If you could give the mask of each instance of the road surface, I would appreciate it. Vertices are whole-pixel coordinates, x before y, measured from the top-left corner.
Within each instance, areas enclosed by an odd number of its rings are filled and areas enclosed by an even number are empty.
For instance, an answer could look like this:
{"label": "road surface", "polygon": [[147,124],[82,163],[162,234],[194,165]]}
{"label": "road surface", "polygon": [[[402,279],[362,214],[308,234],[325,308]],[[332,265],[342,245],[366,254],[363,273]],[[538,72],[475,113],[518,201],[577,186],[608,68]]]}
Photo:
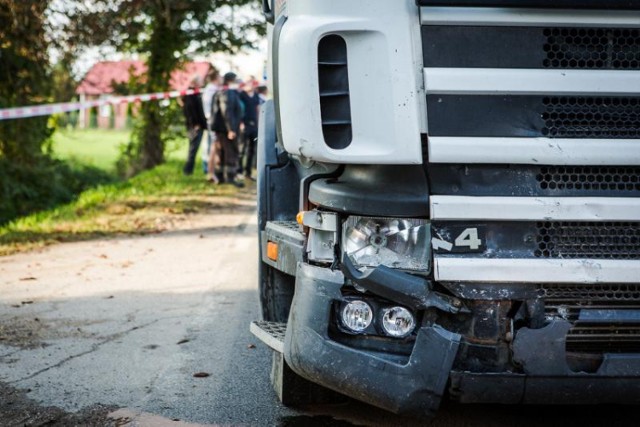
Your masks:
{"label": "road surface", "polygon": [[638,425],[635,407],[518,407],[446,405],[436,421],[400,420],[385,412],[356,402],[295,410],[280,406],[269,384],[270,352],[248,332],[249,322],[259,318],[255,206],[248,201],[232,209],[194,217],[177,230],[153,236],[64,244],[36,252],[0,258],[0,425],[40,425],[52,420],[54,425],[78,424],[82,425],[181,426],[204,425],[335,426],[366,425],[503,426]]}

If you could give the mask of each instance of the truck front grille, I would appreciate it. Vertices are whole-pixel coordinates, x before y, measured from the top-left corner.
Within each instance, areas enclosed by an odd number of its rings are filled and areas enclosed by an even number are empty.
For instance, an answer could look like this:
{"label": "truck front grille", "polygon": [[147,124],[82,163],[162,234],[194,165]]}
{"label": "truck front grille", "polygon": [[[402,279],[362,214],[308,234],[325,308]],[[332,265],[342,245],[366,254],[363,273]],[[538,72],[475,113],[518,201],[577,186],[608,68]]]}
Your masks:
{"label": "truck front grille", "polygon": [[571,322],[573,326],[567,335],[566,348],[567,352],[574,353],[601,354],[606,353],[635,353],[640,352],[640,324],[631,322],[588,322],[579,320],[581,310],[636,310],[640,308],[640,284],[611,284],[577,285],[570,284],[566,285],[547,285],[541,286],[540,290],[545,302],[545,313],[548,318],[559,317]]}
{"label": "truck front grille", "polygon": [[640,138],[640,98],[620,97],[544,97],[543,102],[545,109],[541,116],[545,123],[542,134],[549,137],[560,138]]}
{"label": "truck front grille", "polygon": [[548,28],[543,30],[546,41],[543,48],[546,53],[546,58],[543,62],[544,68],[581,69],[600,69],[633,70],[640,69],[640,29],[583,28]]}
{"label": "truck front grille", "polygon": [[540,168],[540,172],[536,175],[536,179],[539,184],[541,190],[560,190],[613,191],[640,191],[640,167],[592,166],[550,166]]}
{"label": "truck front grille", "polygon": [[577,284],[556,284],[552,285],[541,285],[539,288],[540,296],[546,300],[548,310],[551,303],[551,308],[566,304],[573,304],[577,302],[584,304],[591,304],[595,301],[604,301],[608,303],[631,302],[640,303],[640,284],[593,284],[589,285]]}
{"label": "truck front grille", "polygon": [[640,259],[640,223],[622,222],[605,222],[601,223],[581,222],[540,222],[536,224],[537,230],[536,242],[538,247],[534,254],[538,258],[572,258],[602,259],[635,260]]}

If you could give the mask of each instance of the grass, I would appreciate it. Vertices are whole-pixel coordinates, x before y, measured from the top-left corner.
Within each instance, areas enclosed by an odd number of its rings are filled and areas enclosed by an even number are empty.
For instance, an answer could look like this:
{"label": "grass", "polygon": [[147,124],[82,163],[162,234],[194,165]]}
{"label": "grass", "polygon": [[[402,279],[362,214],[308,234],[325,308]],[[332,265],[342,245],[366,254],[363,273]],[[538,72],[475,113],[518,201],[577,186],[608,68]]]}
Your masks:
{"label": "grass", "polygon": [[[114,172],[116,162],[120,154],[120,146],[129,142],[131,130],[107,130],[101,129],[56,130],[53,136],[53,149],[56,156],[62,160],[69,160],[89,166],[93,166],[108,172]],[[167,155],[167,160],[179,160],[186,156],[187,146],[187,140],[183,141],[172,141],[168,144],[169,148]]]}
{"label": "grass", "polygon": [[[142,234],[157,233],[166,230],[172,217],[207,211],[220,205],[220,196],[239,196],[238,191],[234,186],[226,185],[213,186],[204,181],[203,175],[197,173],[187,178],[181,173],[182,161],[172,160],[166,164],[125,181],[97,187],[83,192],[74,202],[49,210],[18,219],[0,228],[0,256],[7,255],[46,246],[57,242],[78,241],[124,234]],[[241,191],[248,195],[252,189]],[[108,157],[104,154],[102,161]]]}
{"label": "grass", "polygon": [[58,130],[53,137],[53,149],[57,157],[63,160],[73,160],[80,163],[96,167],[106,171],[113,171],[115,168],[115,164],[120,152],[120,145],[129,142],[130,131],[112,130],[104,130],[92,129],[90,130]]}

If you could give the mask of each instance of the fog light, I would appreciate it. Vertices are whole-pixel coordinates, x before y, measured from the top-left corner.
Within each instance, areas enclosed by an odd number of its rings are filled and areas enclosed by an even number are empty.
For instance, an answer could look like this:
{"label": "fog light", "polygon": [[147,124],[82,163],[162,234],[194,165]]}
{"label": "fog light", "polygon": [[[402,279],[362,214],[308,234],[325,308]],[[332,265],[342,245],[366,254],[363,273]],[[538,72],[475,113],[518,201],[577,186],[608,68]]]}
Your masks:
{"label": "fog light", "polygon": [[342,311],[342,322],[346,328],[354,332],[358,333],[362,332],[368,328],[372,321],[373,316],[373,312],[370,306],[362,300],[356,300],[348,303]]}
{"label": "fog light", "polygon": [[402,307],[394,307],[385,310],[382,319],[382,326],[386,333],[392,337],[401,338],[408,336],[413,330],[415,326],[415,322],[414,317],[410,311]]}

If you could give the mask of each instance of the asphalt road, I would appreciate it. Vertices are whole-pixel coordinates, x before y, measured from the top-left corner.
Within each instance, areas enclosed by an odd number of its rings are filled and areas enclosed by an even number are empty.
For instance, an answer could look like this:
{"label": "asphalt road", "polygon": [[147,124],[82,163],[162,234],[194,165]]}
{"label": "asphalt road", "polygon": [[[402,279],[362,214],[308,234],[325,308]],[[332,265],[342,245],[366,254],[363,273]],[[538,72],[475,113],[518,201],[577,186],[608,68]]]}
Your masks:
{"label": "asphalt road", "polygon": [[[405,425],[458,426],[504,426],[639,425],[636,407],[519,407],[446,405],[435,421],[400,419],[383,411],[356,402],[295,410],[279,405],[269,383],[270,351],[249,333],[248,324],[259,317],[257,286],[257,254],[255,206],[248,204],[227,212],[194,218],[178,230],[149,237],[116,239],[59,245],[39,252],[0,258],[0,385],[22,391],[34,408],[54,406],[71,413],[98,405],[110,407],[110,422],[120,425],[152,426],[229,425],[284,426]],[[11,409],[0,403],[0,414],[11,414]],[[11,424],[12,417],[0,421],[0,425]]]}

